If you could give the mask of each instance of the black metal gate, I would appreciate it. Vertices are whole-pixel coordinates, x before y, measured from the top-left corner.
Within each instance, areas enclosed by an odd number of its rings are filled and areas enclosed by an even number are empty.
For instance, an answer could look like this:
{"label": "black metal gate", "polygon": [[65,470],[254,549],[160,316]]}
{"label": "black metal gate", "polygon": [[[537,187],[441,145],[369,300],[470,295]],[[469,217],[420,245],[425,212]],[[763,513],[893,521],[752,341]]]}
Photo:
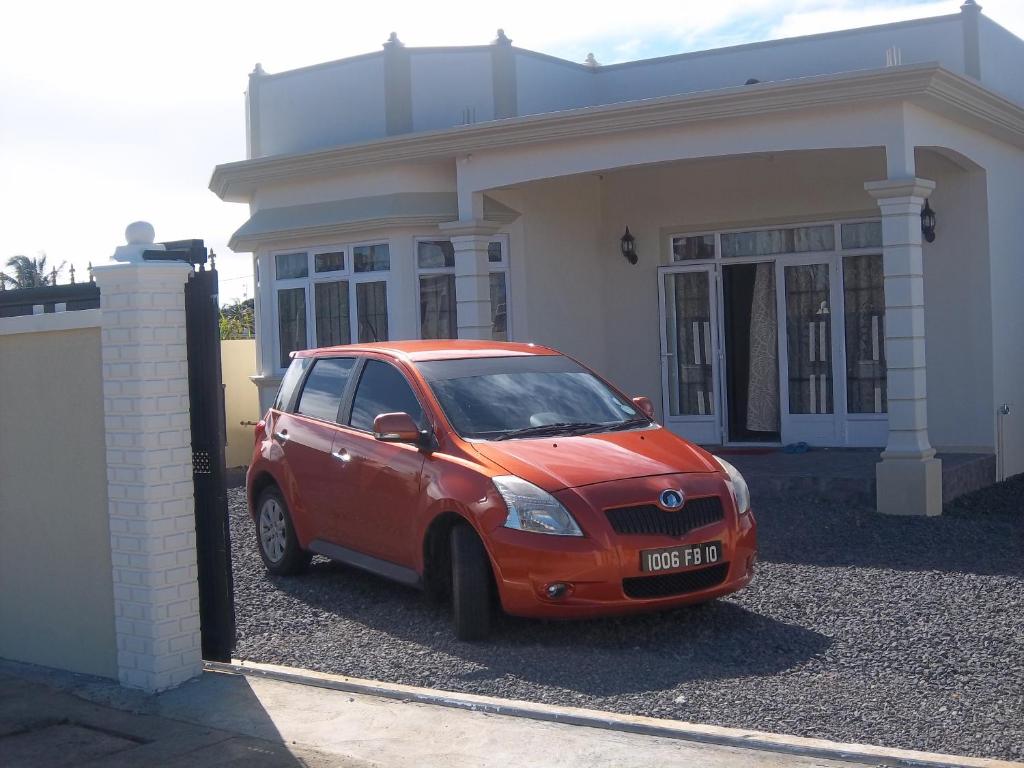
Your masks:
{"label": "black metal gate", "polygon": [[235,625],[225,467],[226,421],[221,371],[218,289],[218,276],[213,261],[207,270],[207,252],[202,240],[164,242],[167,251],[145,251],[145,260],[178,260],[190,262],[195,268],[185,287],[185,299],[191,430],[201,632],[203,658],[212,661],[230,661],[235,642]]}

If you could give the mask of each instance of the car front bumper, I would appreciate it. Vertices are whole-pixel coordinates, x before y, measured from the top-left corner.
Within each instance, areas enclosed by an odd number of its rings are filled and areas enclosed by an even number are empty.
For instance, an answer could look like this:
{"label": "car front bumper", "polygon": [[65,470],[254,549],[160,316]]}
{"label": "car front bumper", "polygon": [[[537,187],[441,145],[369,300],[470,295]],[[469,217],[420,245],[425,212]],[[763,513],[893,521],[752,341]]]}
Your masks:
{"label": "car front bumper", "polygon": [[[707,601],[740,590],[752,580],[757,554],[756,523],[752,514],[737,515],[724,483],[707,480],[695,490],[699,494],[715,493],[721,497],[725,511],[723,520],[692,530],[678,538],[658,534],[624,535],[613,532],[600,509],[622,506],[650,496],[650,488],[615,489],[611,494],[599,487],[555,494],[580,522],[585,532],[585,537],[560,537],[500,528],[489,531],[488,542],[502,605],[506,613],[527,617],[567,619],[645,612]],[[722,557],[719,565],[694,567],[656,574],[641,572],[641,551],[715,541],[722,542]],[[623,585],[625,580],[670,579],[666,594],[655,597],[629,597]],[[546,589],[553,584],[569,585],[561,597],[549,597]],[[655,487],[664,487],[665,478],[659,478]]]}

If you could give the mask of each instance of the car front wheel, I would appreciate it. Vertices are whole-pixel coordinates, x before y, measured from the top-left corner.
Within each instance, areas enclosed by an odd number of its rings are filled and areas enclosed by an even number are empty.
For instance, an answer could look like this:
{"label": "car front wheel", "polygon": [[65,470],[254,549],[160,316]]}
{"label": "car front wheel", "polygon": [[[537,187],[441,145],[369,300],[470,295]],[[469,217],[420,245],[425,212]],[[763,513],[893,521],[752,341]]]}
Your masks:
{"label": "car front wheel", "polygon": [[490,631],[491,609],[491,580],[492,576],[489,558],[481,540],[470,526],[463,524],[452,528],[451,535],[452,598],[455,634],[461,640],[478,640],[486,638]]}
{"label": "car front wheel", "polygon": [[289,575],[301,572],[310,563],[311,555],[300,548],[287,506],[278,488],[271,485],[260,494],[257,507],[256,534],[260,553],[265,565],[270,572],[277,575]]}

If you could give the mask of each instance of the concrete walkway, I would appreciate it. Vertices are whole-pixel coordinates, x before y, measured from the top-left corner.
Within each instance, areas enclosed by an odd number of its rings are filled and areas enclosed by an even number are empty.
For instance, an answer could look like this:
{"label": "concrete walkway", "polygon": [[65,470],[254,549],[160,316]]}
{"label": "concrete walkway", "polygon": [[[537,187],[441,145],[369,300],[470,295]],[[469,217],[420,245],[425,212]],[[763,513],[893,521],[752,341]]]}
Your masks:
{"label": "concrete walkway", "polygon": [[[448,698],[441,692],[392,686],[375,688],[380,695],[353,692],[378,685],[334,676],[309,674],[304,684],[290,681],[298,671],[262,666],[246,674],[208,671],[200,679],[154,697],[124,690],[108,681],[0,661],[0,765],[9,768],[57,768],[61,766],[252,766],[260,768],[305,766],[455,768],[485,766],[614,766],[618,768],[648,768],[652,765],[699,766],[710,768],[839,768],[860,765],[1005,766],[1009,763],[860,748],[867,751],[855,756],[845,745],[658,721],[475,697]],[[774,740],[769,751],[732,745],[760,737]],[[594,728],[571,723],[574,719],[601,724]],[[836,760],[820,752],[833,747]],[[494,711],[518,712],[514,717]]]}

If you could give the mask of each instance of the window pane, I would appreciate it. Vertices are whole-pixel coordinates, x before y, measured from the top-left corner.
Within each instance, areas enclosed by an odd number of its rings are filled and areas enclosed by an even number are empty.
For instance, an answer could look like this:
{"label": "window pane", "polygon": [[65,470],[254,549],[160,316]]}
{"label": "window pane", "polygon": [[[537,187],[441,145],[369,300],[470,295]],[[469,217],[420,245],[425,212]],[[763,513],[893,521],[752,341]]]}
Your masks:
{"label": "window pane", "polygon": [[418,241],[417,246],[417,259],[418,267],[422,269],[439,268],[454,268],[454,250],[451,241]]}
{"label": "window pane", "polygon": [[502,246],[502,241],[491,241],[488,246],[488,261],[491,263],[501,263],[503,259]]}
{"label": "window pane", "polygon": [[344,252],[340,252],[319,253],[314,255],[314,270],[318,273],[344,270],[345,266],[345,257]]}
{"label": "window pane", "polygon": [[789,406],[791,414],[828,414],[833,412],[831,349],[831,320],[829,294],[829,269],[826,263],[785,267],[785,276],[789,379]]}
{"label": "window pane", "polygon": [[835,249],[834,228],[830,225],[815,226],[745,232],[725,233],[721,235],[722,257],[742,257],[801,252],[828,251]]}
{"label": "window pane", "polygon": [[293,351],[307,348],[306,307],[305,288],[299,288],[278,289],[278,314],[280,353],[279,364],[282,369],[288,367],[290,360],[289,354]]}
{"label": "window pane", "polygon": [[360,380],[353,402],[350,425],[358,429],[372,431],[374,419],[382,413],[407,412],[422,429],[424,422],[421,408],[403,374],[392,365],[376,360],[368,360]]}
{"label": "window pane", "polygon": [[349,281],[314,283],[314,302],[316,333],[316,342],[318,347],[351,344],[349,302]]}
{"label": "window pane", "polygon": [[356,283],[356,290],[358,333],[358,339],[360,343],[381,341],[388,340],[387,285],[385,281]]}
{"label": "window pane", "polygon": [[843,273],[845,305],[845,321],[848,413],[887,413],[887,383],[884,339],[885,308],[882,255],[858,255],[844,258]]}
{"label": "window pane", "polygon": [[457,339],[457,325],[455,279],[454,274],[439,274],[420,276],[420,301],[421,339]]}
{"label": "window pane", "polygon": [[308,276],[308,261],[307,252],[280,254],[275,255],[276,276],[277,280],[300,278]]}
{"label": "window pane", "polygon": [[670,416],[714,414],[713,379],[713,354],[711,338],[710,284],[708,272],[701,271],[665,275],[666,330],[669,358],[669,370]]}
{"label": "window pane", "polygon": [[385,243],[366,246],[358,246],[353,249],[354,270],[357,272],[386,271],[390,269],[389,245]]}
{"label": "window pane", "polygon": [[273,407],[277,410],[287,410],[290,406],[297,386],[304,372],[312,361],[312,358],[302,357],[304,358],[293,358],[283,378]]}
{"label": "window pane", "polygon": [[673,261],[679,261],[693,259],[715,258],[715,239],[713,235],[678,237],[672,239]]}
{"label": "window pane", "polygon": [[845,223],[841,225],[841,241],[843,249],[878,247],[882,247],[882,239],[881,222]]}
{"label": "window pane", "polygon": [[499,341],[508,341],[507,324],[507,303],[506,274],[502,272],[492,272],[489,277],[492,325],[492,340]]}
{"label": "window pane", "polygon": [[323,358],[317,360],[305,383],[296,408],[297,413],[332,422],[336,421],[342,398],[355,363],[355,358]]}

